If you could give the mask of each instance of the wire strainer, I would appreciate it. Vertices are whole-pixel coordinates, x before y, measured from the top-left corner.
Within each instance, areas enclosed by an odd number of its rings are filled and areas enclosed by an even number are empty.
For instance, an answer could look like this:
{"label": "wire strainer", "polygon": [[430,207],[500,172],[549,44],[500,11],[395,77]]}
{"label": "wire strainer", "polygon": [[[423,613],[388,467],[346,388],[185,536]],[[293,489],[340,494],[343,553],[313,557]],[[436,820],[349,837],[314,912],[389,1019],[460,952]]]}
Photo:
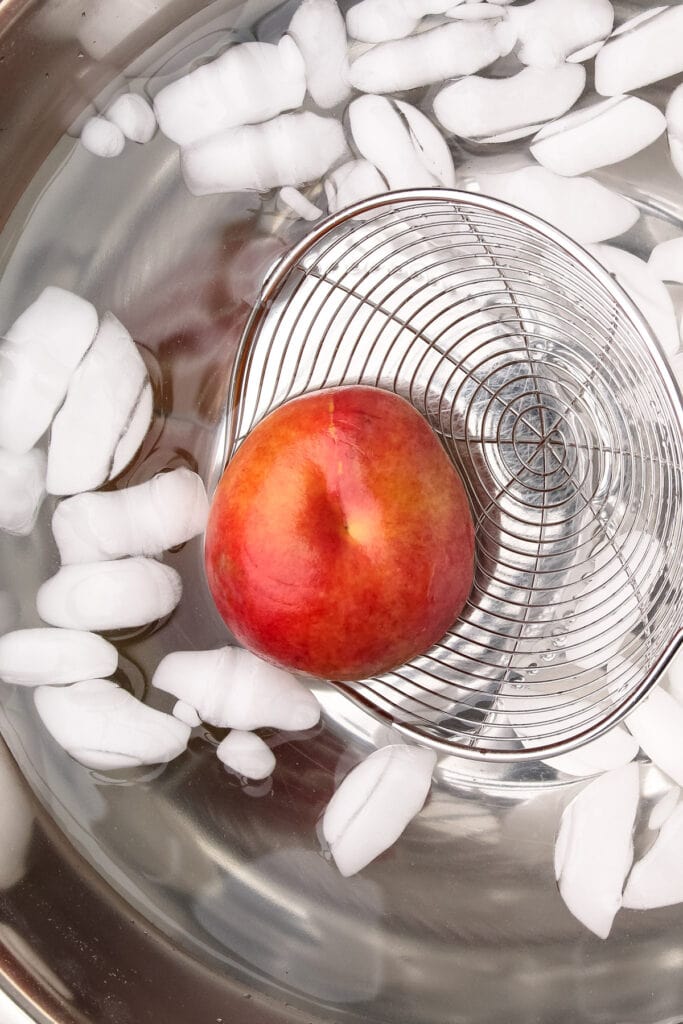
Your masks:
{"label": "wire strainer", "polygon": [[337,687],[412,737],[453,753],[494,760],[531,759],[561,753],[601,734],[626,714],[654,683],[681,640],[683,587],[682,402],[655,339],[630,299],[591,255],[546,223],[507,204],[474,194],[442,190],[396,192],[361,203],[323,222],[270,271],[245,330],[234,369],[228,413],[228,457],[263,416],[290,398],[321,388],[358,382],[400,393],[430,422],[466,483],[475,522],[477,550],[474,588],[462,615],[437,645],[396,671]]}

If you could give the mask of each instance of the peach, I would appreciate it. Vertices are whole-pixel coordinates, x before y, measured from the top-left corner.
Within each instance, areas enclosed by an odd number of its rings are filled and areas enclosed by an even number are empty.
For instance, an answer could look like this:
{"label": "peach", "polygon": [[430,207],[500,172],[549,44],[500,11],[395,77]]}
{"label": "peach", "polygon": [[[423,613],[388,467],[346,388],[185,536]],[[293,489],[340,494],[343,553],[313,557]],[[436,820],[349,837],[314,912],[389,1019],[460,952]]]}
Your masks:
{"label": "peach", "polygon": [[435,644],[460,614],[473,583],[474,529],[463,483],[426,420],[405,400],[389,392],[366,386],[348,386],[316,392],[291,400],[264,418],[248,435],[225,470],[211,505],[205,548],[207,577],[217,608],[238,641],[259,656],[288,669],[336,680],[362,679],[399,666]]}

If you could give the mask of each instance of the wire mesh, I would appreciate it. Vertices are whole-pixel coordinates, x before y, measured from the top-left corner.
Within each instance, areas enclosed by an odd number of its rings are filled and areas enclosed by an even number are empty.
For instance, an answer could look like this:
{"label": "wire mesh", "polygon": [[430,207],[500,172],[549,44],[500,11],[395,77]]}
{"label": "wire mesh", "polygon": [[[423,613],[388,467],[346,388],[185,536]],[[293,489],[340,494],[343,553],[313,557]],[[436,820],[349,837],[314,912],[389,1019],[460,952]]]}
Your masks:
{"label": "wire mesh", "polygon": [[271,271],[243,335],[230,390],[228,456],[262,417],[290,398],[321,388],[359,383],[385,388],[406,398],[431,424],[466,483],[475,524],[477,551],[474,587],[462,615],[436,646],[399,669],[372,679],[337,684],[345,693],[418,740],[473,757],[506,760],[552,756],[600,735],[627,713],[652,685],[679,642],[681,627],[683,508],[681,500],[683,449],[680,397],[653,336],[629,299],[589,254],[547,224],[504,203],[469,193],[430,190],[396,193],[364,202],[324,222]]}

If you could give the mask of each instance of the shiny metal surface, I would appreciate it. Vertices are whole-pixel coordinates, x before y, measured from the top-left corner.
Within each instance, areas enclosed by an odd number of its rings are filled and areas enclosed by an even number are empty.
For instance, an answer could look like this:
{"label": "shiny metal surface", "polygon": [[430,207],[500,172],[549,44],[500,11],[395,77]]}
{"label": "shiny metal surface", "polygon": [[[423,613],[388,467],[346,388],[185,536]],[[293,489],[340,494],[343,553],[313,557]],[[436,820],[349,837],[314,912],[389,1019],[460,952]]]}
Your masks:
{"label": "shiny metal surface", "polygon": [[228,406],[228,457],[263,417],[291,398],[326,387],[364,383],[400,394],[422,414],[437,433],[468,489],[478,543],[473,591],[458,621],[429,651],[397,670],[375,678],[337,686],[419,742],[437,742],[442,751],[491,760],[528,760],[560,754],[609,730],[647,693],[682,640],[683,567],[676,554],[683,543],[683,411],[678,390],[652,332],[626,294],[584,249],[531,215],[489,198],[456,191],[427,189],[371,199],[342,212],[317,227],[269,273],[238,348]]}
{"label": "shiny metal surface", "polygon": [[[320,686],[325,721],[315,735],[269,737],[279,763],[271,785],[241,787],[216,762],[214,733],[196,733],[187,755],[160,772],[113,777],[83,769],[58,750],[36,723],[30,695],[5,688],[0,694],[0,968],[3,983],[41,1024],[219,1024],[352,1024],[672,1024],[683,1020],[683,936],[680,908],[620,913],[609,941],[601,943],[571,917],[555,889],[551,853],[560,813],[580,785],[541,761],[505,767],[443,757],[430,803],[394,848],[355,879],[343,880],[322,854],[315,827],[338,779],[377,743],[387,739],[386,728],[330,687]],[[140,480],[169,462],[195,465],[209,479],[235,349],[264,275],[277,257],[301,239],[304,230],[265,205],[239,197],[191,198],[179,180],[176,151],[162,138],[127,152],[118,165],[89,159],[63,134],[80,107],[127,74],[144,77],[190,31],[210,50],[235,23],[271,35],[290,14],[267,15],[268,4],[126,3],[3,2],[0,8],[0,220],[0,311],[4,325],[49,281],[72,287],[123,318],[144,350],[157,393],[154,428],[126,480]],[[208,646],[226,641],[224,629],[201,585],[201,545],[192,543],[169,559],[184,573],[189,595],[163,631],[123,638],[120,682],[166,709],[164,695],[145,693],[145,681],[163,651],[191,643]],[[643,216],[624,243],[636,253],[683,229],[680,179],[668,168],[663,144],[598,176],[640,202]],[[36,623],[34,592],[57,563],[46,506],[32,538],[0,540],[0,629]],[[637,852],[652,842],[646,817],[666,785],[657,771],[643,764]],[[107,52],[92,19],[95,8],[118,9],[118,39]],[[670,82],[646,92],[661,106],[672,88]],[[122,15],[133,10],[149,14],[135,28]],[[639,5],[616,5],[622,19]]]}

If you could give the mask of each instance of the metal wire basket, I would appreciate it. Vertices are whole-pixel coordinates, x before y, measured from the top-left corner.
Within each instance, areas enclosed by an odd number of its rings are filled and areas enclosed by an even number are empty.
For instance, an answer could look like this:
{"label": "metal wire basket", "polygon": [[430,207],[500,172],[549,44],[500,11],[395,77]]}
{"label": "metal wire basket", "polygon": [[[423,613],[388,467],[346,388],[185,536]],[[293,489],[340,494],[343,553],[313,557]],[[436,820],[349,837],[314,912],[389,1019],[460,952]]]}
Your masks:
{"label": "metal wire basket", "polygon": [[464,612],[438,644],[397,671],[338,687],[414,738],[460,754],[492,760],[535,759],[563,752],[603,733],[627,713],[653,684],[681,641],[683,581],[682,401],[655,339],[637,309],[610,276],[585,250],[539,219],[487,197],[451,190],[397,192],[361,203],[323,222],[270,272],[244,333],[234,370],[228,413],[228,458],[259,419],[285,401],[312,390],[353,383],[371,384],[403,395],[428,420],[466,482],[475,522],[477,549],[475,584]]}

